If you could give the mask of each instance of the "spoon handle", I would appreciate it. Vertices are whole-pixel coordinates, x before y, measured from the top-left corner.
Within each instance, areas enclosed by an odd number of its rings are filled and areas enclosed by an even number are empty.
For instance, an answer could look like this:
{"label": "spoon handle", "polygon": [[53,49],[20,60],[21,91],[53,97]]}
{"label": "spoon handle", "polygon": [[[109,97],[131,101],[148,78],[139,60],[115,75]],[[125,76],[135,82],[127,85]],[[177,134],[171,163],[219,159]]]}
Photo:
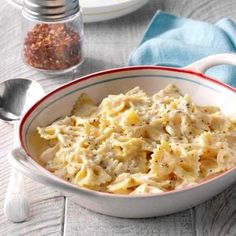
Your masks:
{"label": "spoon handle", "polygon": [[[28,200],[25,193],[24,186],[24,179],[23,175],[12,168],[10,177],[4,203],[4,212],[6,216],[10,221],[15,222],[22,222],[26,220],[29,216],[30,212],[30,208]],[[18,129],[19,122],[15,122],[14,125],[14,148],[19,146]]]}

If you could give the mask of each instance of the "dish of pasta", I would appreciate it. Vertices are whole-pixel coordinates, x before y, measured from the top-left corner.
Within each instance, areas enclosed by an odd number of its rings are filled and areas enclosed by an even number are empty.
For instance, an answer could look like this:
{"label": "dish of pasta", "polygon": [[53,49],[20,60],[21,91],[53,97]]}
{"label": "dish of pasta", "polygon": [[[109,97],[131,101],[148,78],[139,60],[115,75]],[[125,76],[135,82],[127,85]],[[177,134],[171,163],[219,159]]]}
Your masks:
{"label": "dish of pasta", "polygon": [[48,146],[40,155],[39,162],[57,176],[79,186],[98,191],[116,194],[135,194],[158,193],[184,188],[188,186],[195,185],[204,180],[236,166],[236,117],[226,117],[217,107],[209,106],[201,106],[194,104],[189,95],[182,95],[176,86],[170,85],[152,95],[148,95],[138,86],[124,94],[109,95],[98,105],[86,94],[81,94],[76,102],[70,115],[54,122],[46,127],[38,127],[39,135],[48,142]]}

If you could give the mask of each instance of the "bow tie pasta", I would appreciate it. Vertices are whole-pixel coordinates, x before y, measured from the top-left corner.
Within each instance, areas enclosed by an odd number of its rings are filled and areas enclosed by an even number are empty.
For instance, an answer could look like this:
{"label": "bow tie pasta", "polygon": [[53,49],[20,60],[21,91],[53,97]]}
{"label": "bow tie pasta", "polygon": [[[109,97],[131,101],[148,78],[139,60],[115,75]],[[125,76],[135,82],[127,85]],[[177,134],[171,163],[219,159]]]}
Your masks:
{"label": "bow tie pasta", "polygon": [[120,194],[134,194],[157,193],[178,189],[193,185],[213,175],[232,168],[236,165],[236,121],[223,115],[218,107],[206,106],[199,106],[193,103],[190,96],[181,94],[174,85],[170,85],[150,97],[137,86],[125,94],[110,95],[103,99],[100,105],[96,105],[87,94],[81,94],[73,108],[71,115],[53,123],[47,127],[39,127],[38,132],[42,138],[48,140],[49,147],[40,155],[40,162],[50,171],[56,175],[77,185],[98,191]]}

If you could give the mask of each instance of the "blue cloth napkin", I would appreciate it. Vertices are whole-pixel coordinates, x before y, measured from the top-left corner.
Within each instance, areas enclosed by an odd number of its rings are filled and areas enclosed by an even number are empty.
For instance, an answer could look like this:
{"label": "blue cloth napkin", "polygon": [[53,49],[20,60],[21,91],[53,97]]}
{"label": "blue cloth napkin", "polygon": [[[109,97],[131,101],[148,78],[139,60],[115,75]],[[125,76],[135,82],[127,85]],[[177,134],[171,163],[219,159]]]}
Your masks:
{"label": "blue cloth napkin", "polygon": [[[176,67],[182,67],[190,64],[200,59],[210,55],[221,53],[236,53],[236,25],[232,20],[225,18],[221,20],[214,25],[204,22],[189,19],[175,16],[161,11],[158,11],[153,18],[146,31],[142,40],[135,51],[131,54],[129,61],[129,65],[158,65]],[[224,66],[218,66],[210,69],[205,73],[224,82],[232,86],[236,87],[236,67],[223,65]]]}

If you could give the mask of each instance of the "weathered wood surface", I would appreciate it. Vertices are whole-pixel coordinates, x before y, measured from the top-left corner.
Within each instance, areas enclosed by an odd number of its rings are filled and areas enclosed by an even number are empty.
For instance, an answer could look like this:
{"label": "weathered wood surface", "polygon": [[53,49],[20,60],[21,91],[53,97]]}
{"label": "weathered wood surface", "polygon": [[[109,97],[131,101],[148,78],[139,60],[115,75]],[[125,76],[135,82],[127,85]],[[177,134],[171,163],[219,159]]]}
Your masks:
{"label": "weathered wood surface", "polygon": [[142,236],[161,235],[166,235],[185,236],[192,235],[192,224],[191,211],[189,210],[176,214],[168,216],[152,218],[148,219],[126,219],[111,217],[95,213],[81,207],[77,208],[75,203],[67,199],[67,215],[65,219],[65,232],[67,232],[67,235],[77,236],[89,235],[93,236],[112,235]]}
{"label": "weathered wood surface", "polygon": [[[21,224],[13,224],[4,217],[2,208],[10,169],[5,156],[12,146],[12,129],[11,125],[0,122],[1,137],[0,144],[0,235],[37,235],[81,235],[86,236],[94,235],[98,236],[107,235],[171,235],[185,235],[208,236],[225,235],[236,236],[236,183],[225,191],[211,200],[192,209],[173,215],[148,219],[137,219],[139,220],[113,218],[95,213],[80,207],[73,203],[70,199],[66,199],[54,190],[27,179],[26,188],[31,201],[31,219]],[[236,21],[236,0],[150,0],[149,4],[136,12],[124,17],[105,22],[85,24],[85,42],[86,60],[77,74],[50,78],[26,67],[23,63],[20,56],[20,13],[1,0],[0,12],[0,81],[10,78],[21,77],[34,79],[41,83],[47,92],[59,85],[71,80],[76,77],[100,70],[122,66],[126,65],[130,54],[140,40],[145,28],[158,8],[178,15],[207,21],[213,23],[223,17],[229,17]]]}

